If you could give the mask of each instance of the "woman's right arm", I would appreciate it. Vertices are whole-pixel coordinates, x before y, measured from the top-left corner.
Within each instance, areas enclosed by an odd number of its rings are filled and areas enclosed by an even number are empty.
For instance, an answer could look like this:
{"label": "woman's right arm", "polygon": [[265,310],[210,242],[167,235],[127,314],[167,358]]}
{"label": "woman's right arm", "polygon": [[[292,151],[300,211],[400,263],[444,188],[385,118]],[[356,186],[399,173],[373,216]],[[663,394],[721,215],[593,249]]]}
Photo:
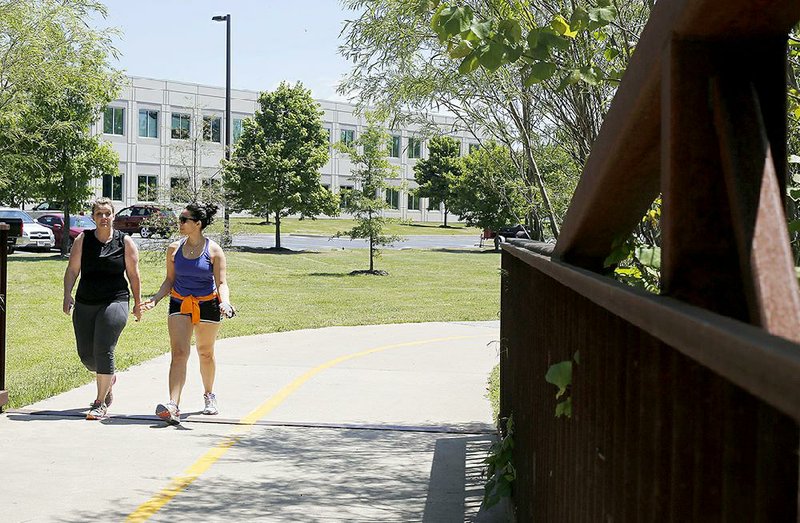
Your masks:
{"label": "woman's right arm", "polygon": [[166,263],[166,276],[158,292],[142,304],[141,309],[143,311],[147,311],[155,307],[159,301],[169,294],[173,286],[175,277],[174,264],[174,256],[180,242],[174,242],[167,248]]}
{"label": "woman's right arm", "polygon": [[81,271],[81,262],[82,246],[84,234],[80,233],[75,240],[72,247],[67,267],[65,271],[64,282],[63,313],[69,314],[74,305],[74,300],[72,296],[72,291],[76,281]]}

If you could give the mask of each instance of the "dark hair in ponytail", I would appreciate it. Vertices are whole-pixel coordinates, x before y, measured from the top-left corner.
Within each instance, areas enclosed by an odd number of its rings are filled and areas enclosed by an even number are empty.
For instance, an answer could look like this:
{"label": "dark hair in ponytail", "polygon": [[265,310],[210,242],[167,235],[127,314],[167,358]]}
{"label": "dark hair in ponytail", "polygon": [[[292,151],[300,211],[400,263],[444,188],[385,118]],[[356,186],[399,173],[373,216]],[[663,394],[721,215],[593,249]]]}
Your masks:
{"label": "dark hair in ponytail", "polygon": [[185,207],[193,219],[200,221],[201,225],[201,229],[204,229],[213,222],[213,218],[218,210],[218,206],[214,204],[204,204],[197,202],[189,204]]}

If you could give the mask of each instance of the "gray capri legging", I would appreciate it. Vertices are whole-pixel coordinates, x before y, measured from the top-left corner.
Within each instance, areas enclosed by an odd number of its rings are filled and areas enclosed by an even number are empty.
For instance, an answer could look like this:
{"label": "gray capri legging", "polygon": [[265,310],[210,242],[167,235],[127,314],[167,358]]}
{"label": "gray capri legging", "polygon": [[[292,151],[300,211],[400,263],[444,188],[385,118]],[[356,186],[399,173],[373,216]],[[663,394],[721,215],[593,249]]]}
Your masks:
{"label": "gray capri legging", "polygon": [[91,305],[76,302],[73,314],[73,323],[77,345],[77,350],[82,362],[88,370],[101,374],[113,374],[115,370],[114,363],[114,349],[121,333],[127,322],[129,311],[129,304],[126,300],[112,302],[107,304]]}

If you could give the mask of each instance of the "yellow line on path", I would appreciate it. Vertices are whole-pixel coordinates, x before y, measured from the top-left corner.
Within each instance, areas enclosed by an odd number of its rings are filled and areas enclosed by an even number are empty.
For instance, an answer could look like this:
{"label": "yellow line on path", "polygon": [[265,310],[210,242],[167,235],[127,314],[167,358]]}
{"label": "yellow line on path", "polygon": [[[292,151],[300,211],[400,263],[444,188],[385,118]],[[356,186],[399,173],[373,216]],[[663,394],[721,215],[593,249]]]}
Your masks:
{"label": "yellow line on path", "polygon": [[436,338],[424,340],[386,345],[339,357],[311,369],[300,376],[269,398],[262,404],[241,419],[240,424],[236,427],[231,435],[227,436],[219,443],[209,450],[179,476],[175,477],[170,484],[149,500],[141,505],[125,519],[130,522],[141,522],[146,521],[205,472],[235,444],[251,430],[253,425],[277,407],[299,388],[313,377],[323,371],[346,361],[389,349],[414,346],[440,342],[482,337],[482,336],[471,335]]}

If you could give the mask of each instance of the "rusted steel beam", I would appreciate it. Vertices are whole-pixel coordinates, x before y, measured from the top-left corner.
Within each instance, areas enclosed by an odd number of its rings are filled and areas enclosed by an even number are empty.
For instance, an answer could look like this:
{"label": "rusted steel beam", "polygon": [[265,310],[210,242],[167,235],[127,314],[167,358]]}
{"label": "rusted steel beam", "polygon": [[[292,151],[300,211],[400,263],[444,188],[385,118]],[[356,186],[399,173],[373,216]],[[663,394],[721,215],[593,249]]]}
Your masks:
{"label": "rusted steel beam", "polygon": [[761,329],[667,297],[649,294],[586,270],[555,260],[551,260],[523,247],[528,241],[512,240],[503,245],[503,251],[521,260],[675,349],[799,422],[800,416],[800,345],[767,333]]}
{"label": "rusted steel beam", "polygon": [[[518,521],[640,521],[644,522],[729,521],[795,521],[797,517],[798,462],[797,443],[800,438],[797,422],[747,391],[635,325],[600,301],[618,305],[621,298],[614,288],[574,285],[578,291],[551,275],[566,267],[531,252],[534,262],[507,245],[502,259],[508,285],[503,288],[503,344],[500,367],[511,378],[503,383],[516,426],[514,460],[517,471],[514,493]],[[570,358],[580,349],[580,362],[574,365],[569,393],[573,403],[572,418],[555,418],[556,389],[543,379],[550,365]],[[724,339],[703,348],[712,358],[725,359],[728,354]],[[604,280],[591,272],[569,269],[593,280]],[[696,336],[697,330],[690,325],[686,334]],[[539,261],[553,270],[539,270]],[[668,298],[651,297],[658,301],[675,301]]]}
{"label": "rusted steel beam", "polygon": [[709,103],[709,73],[718,71],[715,56],[716,46],[706,41],[676,40],[669,45],[663,73],[662,118],[662,219],[661,281],[663,294],[712,311],[744,321],[749,318],[737,248],[720,159],[718,140]]}
{"label": "rusted steel beam", "polygon": [[634,228],[659,191],[660,168],[660,108],[661,75],[666,47],[675,36],[682,38],[744,40],[756,38],[785,37],[790,29],[800,18],[800,3],[795,0],[660,0],[655,6],[597,138],[562,226],[555,253],[560,259],[594,270],[600,269],[615,240],[625,236]]}
{"label": "rusted steel beam", "polygon": [[[744,288],[749,307],[751,323],[761,326],[771,333],[800,343],[800,291],[794,271],[794,262],[789,240],[784,209],[784,187],[778,179],[757,93],[753,86],[739,84],[724,76],[712,78],[712,100],[717,134],[719,138],[722,162],[738,248],[739,262],[743,269]],[[783,88],[784,75],[777,75],[776,83]]]}

